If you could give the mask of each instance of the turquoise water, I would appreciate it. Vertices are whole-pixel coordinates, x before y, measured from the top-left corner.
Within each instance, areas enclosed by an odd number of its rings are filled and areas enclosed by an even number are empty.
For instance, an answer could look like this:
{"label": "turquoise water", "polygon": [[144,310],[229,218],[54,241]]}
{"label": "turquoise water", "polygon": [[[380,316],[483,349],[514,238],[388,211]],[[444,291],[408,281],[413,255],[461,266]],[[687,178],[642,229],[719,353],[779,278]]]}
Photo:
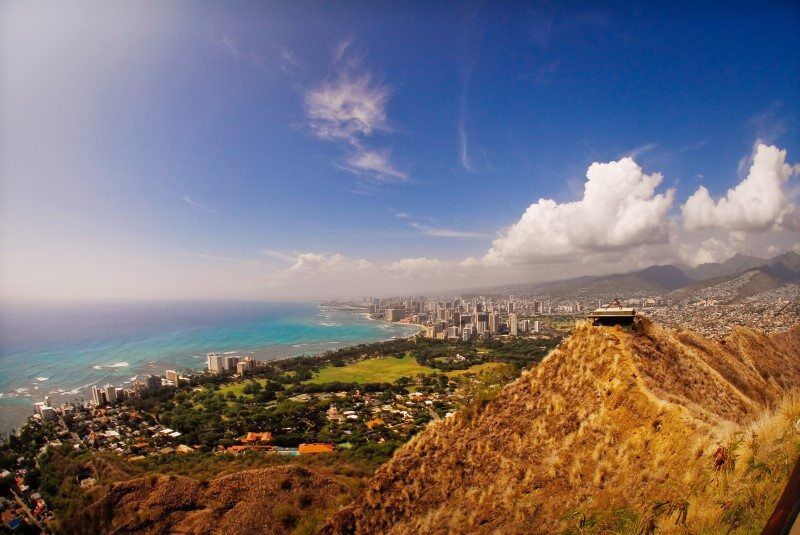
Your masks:
{"label": "turquoise water", "polygon": [[91,386],[109,383],[126,387],[136,378],[148,373],[163,374],[166,369],[202,369],[205,364],[205,354],[209,352],[234,353],[268,359],[308,354],[362,342],[383,340],[416,332],[414,327],[371,321],[361,314],[324,309],[315,304],[299,303],[162,303],[103,305],[14,307],[4,305],[0,311],[0,432],[7,432],[21,423],[32,411],[32,403],[50,395],[54,404],[77,399],[89,399]]}

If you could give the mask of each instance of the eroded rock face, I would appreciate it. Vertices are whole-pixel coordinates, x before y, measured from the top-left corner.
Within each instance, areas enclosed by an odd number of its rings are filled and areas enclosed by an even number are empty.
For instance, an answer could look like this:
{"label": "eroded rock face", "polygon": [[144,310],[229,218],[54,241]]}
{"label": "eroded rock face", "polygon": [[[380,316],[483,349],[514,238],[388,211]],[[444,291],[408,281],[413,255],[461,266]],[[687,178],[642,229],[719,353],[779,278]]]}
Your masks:
{"label": "eroded rock face", "polygon": [[[615,328],[580,326],[534,370],[523,375],[482,408],[433,424],[395,454],[392,460],[378,471],[362,499],[333,516],[326,529],[339,533],[556,533],[597,512],[628,510],[639,513],[637,521],[655,523],[659,516],[670,516],[669,525],[681,528],[684,523],[705,522],[698,510],[704,482],[723,469],[714,461],[722,440],[741,440],[758,450],[756,433],[746,427],[800,386],[800,328],[770,337],[748,329],[737,329],[723,342],[712,341],[690,331],[672,332],[641,318],[631,333]],[[789,433],[796,403],[779,415],[770,433]],[[800,443],[791,436],[781,453],[791,457]],[[737,432],[752,438],[731,439]],[[652,503],[667,504],[654,509]]]}

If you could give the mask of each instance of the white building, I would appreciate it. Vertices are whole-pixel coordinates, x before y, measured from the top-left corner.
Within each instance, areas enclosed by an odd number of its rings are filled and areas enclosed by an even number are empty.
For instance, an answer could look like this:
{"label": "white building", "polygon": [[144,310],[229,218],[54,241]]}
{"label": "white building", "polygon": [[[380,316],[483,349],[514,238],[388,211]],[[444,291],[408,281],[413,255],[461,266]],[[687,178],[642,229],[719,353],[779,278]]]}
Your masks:
{"label": "white building", "polygon": [[508,322],[509,330],[510,334],[514,336],[518,335],[518,327],[517,314],[511,313],[508,317]]}
{"label": "white building", "polygon": [[165,375],[166,379],[171,382],[175,387],[179,386],[179,381],[180,383],[178,371],[172,370],[166,370]]}
{"label": "white building", "polygon": [[224,369],[227,371],[235,371],[240,360],[240,356],[227,355],[224,359]]}
{"label": "white building", "polygon": [[216,353],[208,353],[207,356],[207,368],[210,373],[214,374],[218,374],[224,372],[225,361],[224,356]]}
{"label": "white building", "polygon": [[96,385],[92,387],[92,398],[95,406],[101,406],[105,404],[105,394],[102,389],[98,388]]}
{"label": "white building", "polygon": [[104,389],[106,402],[112,405],[116,403],[116,390],[114,386],[108,383],[107,382]]}

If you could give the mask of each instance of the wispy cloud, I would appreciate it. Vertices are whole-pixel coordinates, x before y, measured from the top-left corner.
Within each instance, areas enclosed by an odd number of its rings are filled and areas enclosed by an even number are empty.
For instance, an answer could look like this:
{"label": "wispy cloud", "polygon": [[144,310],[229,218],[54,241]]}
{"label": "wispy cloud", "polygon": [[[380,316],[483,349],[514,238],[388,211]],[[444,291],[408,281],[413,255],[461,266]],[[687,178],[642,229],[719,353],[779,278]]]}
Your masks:
{"label": "wispy cloud", "polygon": [[282,261],[289,262],[295,262],[297,258],[297,254],[291,254],[275,250],[270,249],[266,249],[262,252],[266,255],[277,259]]}
{"label": "wispy cloud", "polygon": [[475,171],[470,161],[468,150],[468,140],[467,136],[464,116],[462,111],[461,117],[460,115],[458,130],[460,146],[460,161],[465,170],[473,174]]}
{"label": "wispy cloud", "polygon": [[190,206],[209,213],[216,213],[215,209],[211,208],[206,205],[196,201],[189,197],[184,195],[182,198],[183,201]]}
{"label": "wispy cloud", "polygon": [[[325,81],[305,94],[306,117],[312,130],[317,137],[343,144],[347,148],[344,162],[339,167],[378,183],[398,182],[409,179],[409,175],[390,161],[390,150],[369,148],[366,141],[379,131],[389,131],[386,107],[393,90],[390,86],[376,81],[371,73],[362,70],[357,60],[349,62],[345,68],[337,70],[334,77]],[[341,62],[351,45],[350,39],[337,44],[334,50],[334,63]]]}
{"label": "wispy cloud", "polygon": [[325,82],[320,86],[308,92],[305,97],[306,113],[312,128],[318,137],[328,139],[343,140],[355,145],[363,138],[371,135],[375,130],[386,130],[386,107],[391,91],[388,86],[373,82],[371,74],[366,73],[354,76],[345,72],[339,74],[334,80]]}
{"label": "wispy cloud", "polygon": [[469,153],[469,141],[467,129],[467,94],[473,68],[471,63],[464,71],[461,83],[461,89],[459,101],[458,134],[459,142],[459,154],[462,167],[467,171],[471,173],[475,172]]}
{"label": "wispy cloud", "polygon": [[651,151],[658,147],[658,143],[647,143],[624,152],[622,156],[627,157],[637,158],[641,155]]}
{"label": "wispy cloud", "polygon": [[348,38],[339,42],[334,48],[333,55],[333,59],[334,63],[339,62],[345,55],[347,51],[350,47],[352,43],[352,38]]}
{"label": "wispy cloud", "polygon": [[210,36],[211,41],[227,52],[233,57],[237,59],[241,58],[241,53],[235,39],[228,35],[211,31]]}
{"label": "wispy cloud", "polygon": [[186,251],[179,251],[178,253],[181,255],[200,259],[217,261],[226,262],[250,262],[253,260],[240,257],[231,257],[211,254]]}
{"label": "wispy cloud", "polygon": [[429,236],[460,239],[484,239],[493,237],[493,235],[488,233],[470,231],[466,231],[441,227],[435,227],[412,222],[409,226],[420,231],[420,233]]}
{"label": "wispy cloud", "polygon": [[278,69],[287,72],[301,68],[301,63],[292,49],[288,46],[274,43],[266,45],[266,50],[257,49],[246,45],[230,35],[211,30],[209,37],[210,41],[236,60],[258,68],[264,67]]}
{"label": "wispy cloud", "polygon": [[356,173],[366,173],[372,176],[380,182],[389,182],[404,181],[408,179],[408,174],[399,170],[389,161],[388,151],[366,150],[359,150],[347,158],[346,163],[346,168]]}

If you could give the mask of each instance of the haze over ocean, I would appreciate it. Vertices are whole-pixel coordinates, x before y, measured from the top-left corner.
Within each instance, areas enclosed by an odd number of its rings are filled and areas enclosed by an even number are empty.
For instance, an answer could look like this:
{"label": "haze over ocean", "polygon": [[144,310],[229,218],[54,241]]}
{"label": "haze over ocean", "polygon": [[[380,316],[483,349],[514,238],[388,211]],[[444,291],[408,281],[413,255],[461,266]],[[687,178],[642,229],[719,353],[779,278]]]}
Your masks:
{"label": "haze over ocean", "polygon": [[148,303],[17,306],[4,304],[0,312],[0,431],[5,433],[20,425],[33,410],[32,404],[50,394],[54,404],[81,398],[90,400],[92,384],[130,385],[135,377],[148,373],[163,374],[166,369],[199,369],[205,367],[205,352],[232,352],[264,359],[292,356],[411,334],[417,328],[369,320],[361,314],[328,310],[312,303],[241,302],[163,302]]}

